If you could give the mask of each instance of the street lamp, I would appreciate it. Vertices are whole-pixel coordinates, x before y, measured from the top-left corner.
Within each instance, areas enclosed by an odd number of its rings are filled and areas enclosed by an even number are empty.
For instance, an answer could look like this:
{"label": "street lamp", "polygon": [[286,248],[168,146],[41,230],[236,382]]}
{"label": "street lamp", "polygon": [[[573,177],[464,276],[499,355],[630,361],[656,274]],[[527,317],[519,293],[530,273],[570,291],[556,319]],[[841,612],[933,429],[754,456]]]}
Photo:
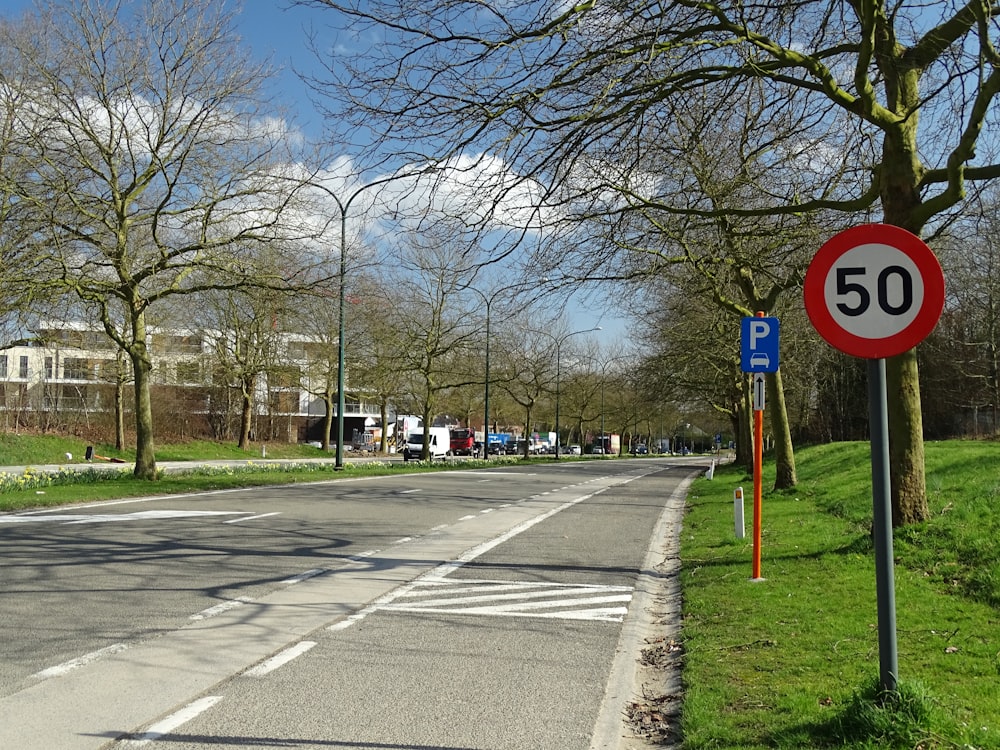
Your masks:
{"label": "street lamp", "polygon": [[555,460],[559,460],[560,456],[560,426],[559,422],[560,412],[560,402],[561,346],[564,341],[569,338],[576,335],[602,330],[601,326],[570,332],[558,337],[543,331],[534,331],[552,339],[556,346],[556,391],[555,414],[555,431],[556,437]]}
{"label": "street lamp", "polygon": [[629,355],[610,358],[601,367],[602,372],[601,379],[601,433],[600,438],[602,451],[605,451],[605,444],[604,440],[605,436],[605,390],[606,374],[608,366],[615,362],[631,358]]}
{"label": "street lamp", "polygon": [[489,460],[489,422],[490,410],[489,406],[490,388],[490,341],[491,307],[495,298],[502,290],[498,290],[489,296],[469,285],[468,289],[476,293],[483,301],[486,309],[485,328],[485,378],[483,436],[483,460]]}
{"label": "street lamp", "polygon": [[340,212],[340,248],[338,304],[338,354],[337,377],[337,436],[334,470],[343,470],[344,438],[345,385],[345,288],[347,237],[346,227],[348,211],[354,200],[371,187],[386,183],[395,177],[388,177],[359,187],[343,200],[332,190],[319,182],[309,182],[309,185],[319,189],[335,202]]}

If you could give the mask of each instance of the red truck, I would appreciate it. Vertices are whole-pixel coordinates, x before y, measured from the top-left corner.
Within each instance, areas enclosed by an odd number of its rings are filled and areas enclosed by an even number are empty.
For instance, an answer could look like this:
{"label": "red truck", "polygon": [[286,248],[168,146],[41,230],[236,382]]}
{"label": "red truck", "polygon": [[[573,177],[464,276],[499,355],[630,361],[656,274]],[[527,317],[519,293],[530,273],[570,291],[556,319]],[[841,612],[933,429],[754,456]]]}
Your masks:
{"label": "red truck", "polygon": [[453,455],[473,455],[475,447],[475,431],[471,428],[452,428],[450,431],[450,447]]}

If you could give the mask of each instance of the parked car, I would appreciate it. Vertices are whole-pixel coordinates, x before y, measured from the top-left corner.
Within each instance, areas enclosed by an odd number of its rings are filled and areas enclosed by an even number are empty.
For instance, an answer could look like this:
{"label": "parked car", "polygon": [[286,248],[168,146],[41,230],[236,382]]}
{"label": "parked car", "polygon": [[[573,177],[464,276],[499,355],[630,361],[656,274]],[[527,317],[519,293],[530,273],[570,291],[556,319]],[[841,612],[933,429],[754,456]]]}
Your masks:
{"label": "parked car", "polygon": [[599,454],[604,454],[604,450],[602,446],[596,446],[596,445],[592,447],[591,453],[596,455]]}
{"label": "parked car", "polygon": [[570,455],[582,455],[582,449],[580,445],[576,444],[571,444],[566,447],[566,453]]}
{"label": "parked car", "polygon": [[507,442],[505,449],[505,453],[509,455],[524,455],[526,443],[524,440],[512,440]]}
{"label": "parked car", "polygon": [[646,445],[642,444],[636,446],[633,450],[633,455],[647,455],[649,451]]}

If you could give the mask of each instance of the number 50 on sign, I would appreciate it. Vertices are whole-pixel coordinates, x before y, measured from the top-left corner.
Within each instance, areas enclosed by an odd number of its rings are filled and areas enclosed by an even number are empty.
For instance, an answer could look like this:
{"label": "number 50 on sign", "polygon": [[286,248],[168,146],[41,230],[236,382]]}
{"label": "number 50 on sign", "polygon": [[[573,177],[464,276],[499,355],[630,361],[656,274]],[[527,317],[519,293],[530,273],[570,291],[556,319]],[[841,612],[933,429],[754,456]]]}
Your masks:
{"label": "number 50 on sign", "polygon": [[908,350],[925,338],[936,325],[944,304],[944,279],[940,265],[930,248],[912,233],[896,226],[873,224],[856,227],[837,234],[821,247],[808,268],[804,285],[804,300],[807,313],[815,328],[828,343],[850,355],[872,359],[890,357]]}

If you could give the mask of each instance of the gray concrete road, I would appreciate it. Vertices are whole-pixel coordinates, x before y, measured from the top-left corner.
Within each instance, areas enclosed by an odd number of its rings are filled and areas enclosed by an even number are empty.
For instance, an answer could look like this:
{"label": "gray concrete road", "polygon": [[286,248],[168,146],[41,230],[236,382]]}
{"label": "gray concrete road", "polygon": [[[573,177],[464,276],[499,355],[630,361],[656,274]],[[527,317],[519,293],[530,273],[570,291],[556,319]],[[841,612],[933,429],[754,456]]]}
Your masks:
{"label": "gray concrete road", "polygon": [[623,706],[636,697],[637,657],[650,632],[665,633],[662,602],[655,628],[652,601],[663,598],[670,578],[656,568],[678,532],[684,492],[695,464],[648,460],[581,462],[363,479],[60,508],[0,517],[4,564],[0,690],[0,748],[218,747],[457,748],[626,748]]}

